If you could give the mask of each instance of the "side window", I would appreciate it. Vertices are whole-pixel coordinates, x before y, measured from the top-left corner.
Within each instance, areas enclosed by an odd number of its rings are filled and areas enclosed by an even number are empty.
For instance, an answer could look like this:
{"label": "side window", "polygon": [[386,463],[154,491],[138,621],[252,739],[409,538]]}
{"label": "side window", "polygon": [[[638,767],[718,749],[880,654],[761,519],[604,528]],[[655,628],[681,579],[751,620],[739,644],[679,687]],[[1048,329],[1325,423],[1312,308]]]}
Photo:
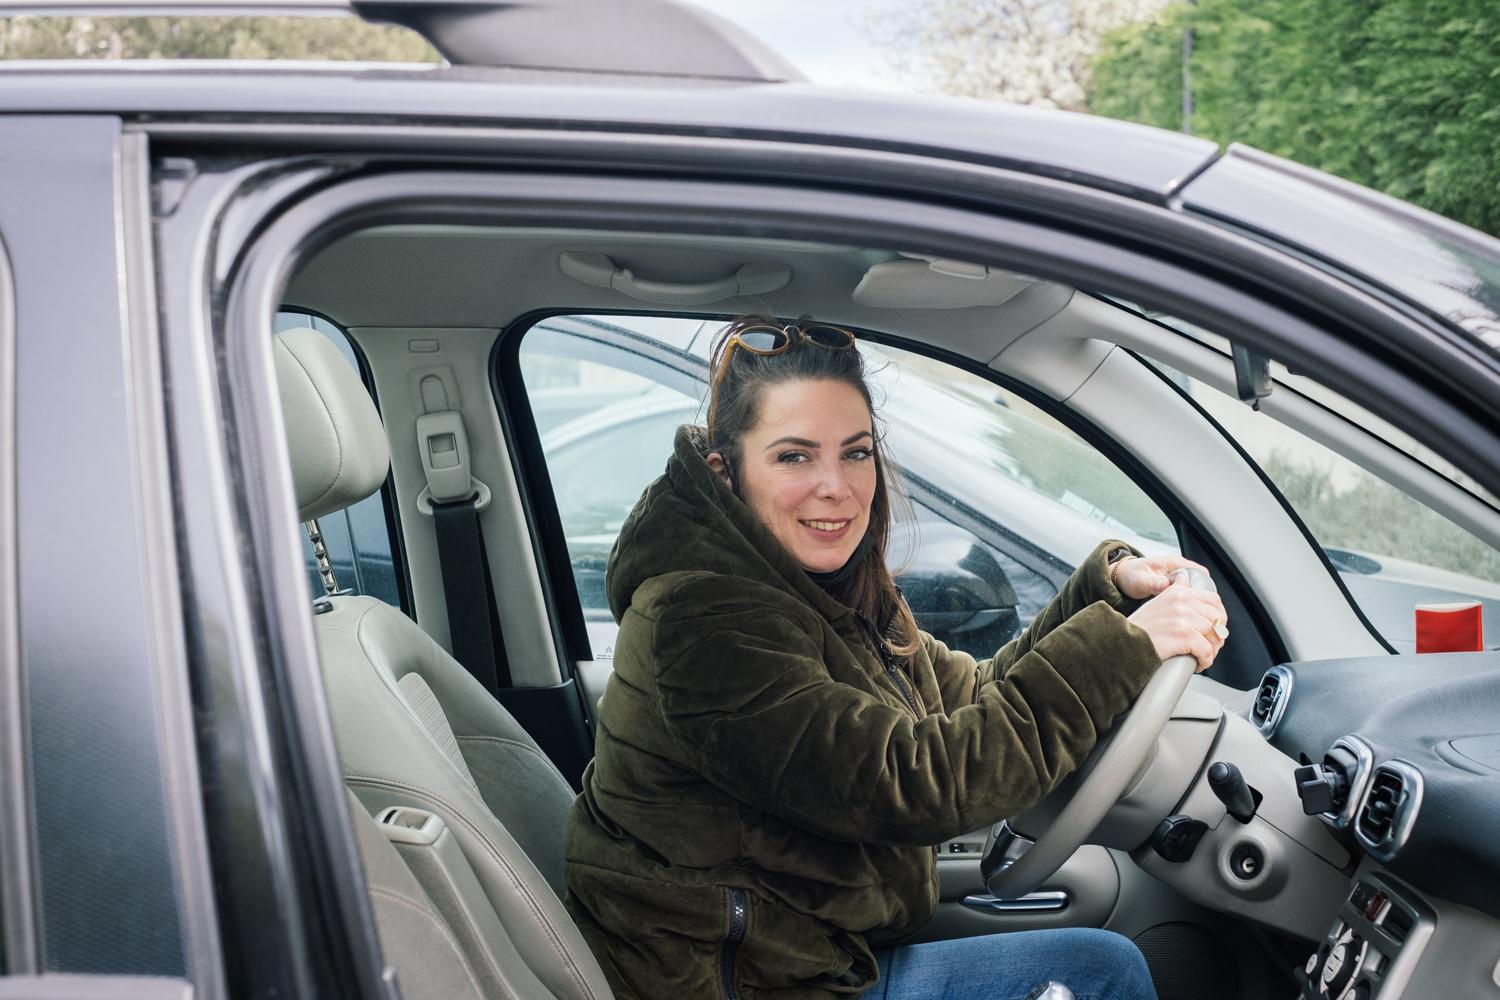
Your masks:
{"label": "side window", "polygon": [[[1176,535],[1170,521],[1135,484],[1094,448],[1025,400],[952,366],[903,351],[862,343],[893,463],[910,504],[897,518],[888,559],[921,627],[951,646],[985,658],[1020,632],[1053,597],[1077,564],[1104,538],[1119,537],[1149,552],[1176,551]],[[595,658],[610,659],[617,631],[604,590],[605,565],[622,523],[647,486],[664,472],[678,425],[702,421],[711,340],[723,322],[652,317],[576,316],[547,319],[524,334],[518,361],[540,437]]]}
{"label": "side window", "polygon": [[1158,364],[1233,437],[1262,469],[1319,544],[1370,624],[1397,652],[1414,653],[1416,643],[1415,606],[1420,603],[1481,602],[1485,636],[1500,633],[1500,551],[1366,467],[1288,425],[1275,416],[1287,394],[1297,394],[1322,409],[1325,421],[1344,421],[1416,459],[1481,502],[1494,508],[1496,501],[1435,456],[1421,452],[1376,417],[1317,384],[1272,365],[1277,384],[1262,410],[1256,411],[1214,387]]}
{"label": "side window", "polygon": [[[391,533],[382,495],[377,493],[343,510],[319,519],[319,525],[340,589],[357,594],[371,596],[397,607],[401,606],[400,594],[392,552]],[[312,327],[333,342],[356,370],[360,369],[357,356],[348,338],[337,326],[319,317],[297,312],[281,312],[276,316],[275,332],[297,328]],[[324,589],[310,542],[303,536],[304,557],[313,596],[322,595]]]}
{"label": "side window", "polygon": [[[866,357],[888,447],[916,513],[905,557],[910,561],[897,578],[921,626],[949,645],[984,657],[1025,628],[1053,597],[1078,564],[1105,538],[1119,538],[1148,553],[1177,552],[1176,532],[1171,521],[1141,489],[1100,452],[1028,400],[954,366],[899,349],[866,346]],[[893,571],[901,569],[902,547],[894,544],[890,555]],[[981,579],[997,593],[994,599],[975,600],[984,590]]]}

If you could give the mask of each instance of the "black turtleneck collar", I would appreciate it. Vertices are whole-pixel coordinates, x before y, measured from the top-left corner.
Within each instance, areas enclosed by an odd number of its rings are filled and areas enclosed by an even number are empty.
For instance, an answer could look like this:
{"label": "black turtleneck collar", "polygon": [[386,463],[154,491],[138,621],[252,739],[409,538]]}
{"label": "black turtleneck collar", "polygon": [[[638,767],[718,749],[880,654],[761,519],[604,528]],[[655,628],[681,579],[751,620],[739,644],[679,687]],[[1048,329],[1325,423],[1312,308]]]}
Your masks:
{"label": "black turtleneck collar", "polygon": [[842,567],[836,570],[822,573],[807,571],[808,577],[825,591],[847,580],[858,568],[867,555],[875,548],[876,540],[872,533],[867,532],[851,556]]}

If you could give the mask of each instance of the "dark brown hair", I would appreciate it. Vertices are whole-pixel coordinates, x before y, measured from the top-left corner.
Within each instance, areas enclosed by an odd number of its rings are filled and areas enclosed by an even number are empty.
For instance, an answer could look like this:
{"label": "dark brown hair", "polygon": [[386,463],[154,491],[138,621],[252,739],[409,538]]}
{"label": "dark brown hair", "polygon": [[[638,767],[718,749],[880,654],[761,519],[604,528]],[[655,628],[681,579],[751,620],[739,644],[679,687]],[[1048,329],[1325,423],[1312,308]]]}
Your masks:
{"label": "dark brown hair", "polygon": [[[876,487],[870,509],[868,530],[874,540],[874,547],[846,580],[829,588],[830,596],[870,618],[883,633],[883,640],[896,657],[907,663],[920,647],[918,627],[885,562],[891,534],[893,503],[901,500],[883,452],[883,436],[865,374],[864,361],[858,349],[836,350],[805,343],[794,337],[790,347],[777,355],[758,355],[739,346],[729,350],[731,336],[752,326],[784,327],[784,323],[764,315],[748,315],[737,318],[718,334],[711,356],[712,389],[708,407],[707,451],[721,454],[737,496],[741,494],[737,471],[742,465],[744,436],[760,422],[759,405],[767,388],[792,381],[830,381],[844,383],[859,392],[870,412],[875,439],[872,449],[876,472]],[[796,325],[806,328],[810,322],[804,317]]]}

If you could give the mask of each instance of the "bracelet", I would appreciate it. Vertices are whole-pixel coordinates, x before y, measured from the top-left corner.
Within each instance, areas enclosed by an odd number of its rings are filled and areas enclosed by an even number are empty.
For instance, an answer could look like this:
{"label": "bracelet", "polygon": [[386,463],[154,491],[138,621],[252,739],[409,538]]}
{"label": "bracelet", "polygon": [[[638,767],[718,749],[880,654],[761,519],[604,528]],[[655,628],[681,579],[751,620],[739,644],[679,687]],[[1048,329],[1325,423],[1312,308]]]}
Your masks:
{"label": "bracelet", "polygon": [[1119,568],[1126,562],[1139,558],[1133,555],[1127,555],[1110,565],[1109,580],[1111,584],[1118,590],[1119,586],[1117,578]]}

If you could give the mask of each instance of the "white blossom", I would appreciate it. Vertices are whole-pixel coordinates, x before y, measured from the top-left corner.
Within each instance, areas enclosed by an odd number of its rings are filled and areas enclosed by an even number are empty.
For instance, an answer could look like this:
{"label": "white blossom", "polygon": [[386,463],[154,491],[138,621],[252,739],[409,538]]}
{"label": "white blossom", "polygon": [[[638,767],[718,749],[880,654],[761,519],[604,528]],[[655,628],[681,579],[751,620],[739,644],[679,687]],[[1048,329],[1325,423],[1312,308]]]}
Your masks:
{"label": "white blossom", "polygon": [[943,93],[1071,110],[1086,110],[1091,81],[1090,67],[1103,35],[1119,26],[1144,18],[1174,0],[911,0],[875,15],[871,32],[888,47],[898,68],[925,78],[924,82]]}

